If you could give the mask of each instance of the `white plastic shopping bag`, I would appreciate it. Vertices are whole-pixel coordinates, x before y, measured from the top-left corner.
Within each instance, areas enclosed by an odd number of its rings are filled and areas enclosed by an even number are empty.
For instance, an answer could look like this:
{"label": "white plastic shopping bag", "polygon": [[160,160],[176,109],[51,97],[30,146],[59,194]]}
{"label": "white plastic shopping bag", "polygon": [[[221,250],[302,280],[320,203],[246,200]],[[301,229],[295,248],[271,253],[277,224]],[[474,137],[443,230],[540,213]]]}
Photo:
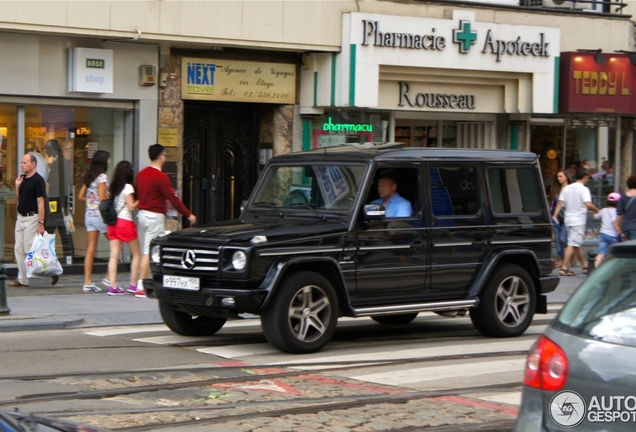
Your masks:
{"label": "white plastic shopping bag", "polygon": [[57,276],[63,274],[63,269],[57,258],[55,251],[55,236],[44,231],[43,235],[37,234],[33,242],[30,250],[25,260],[26,272],[28,278],[34,277]]}

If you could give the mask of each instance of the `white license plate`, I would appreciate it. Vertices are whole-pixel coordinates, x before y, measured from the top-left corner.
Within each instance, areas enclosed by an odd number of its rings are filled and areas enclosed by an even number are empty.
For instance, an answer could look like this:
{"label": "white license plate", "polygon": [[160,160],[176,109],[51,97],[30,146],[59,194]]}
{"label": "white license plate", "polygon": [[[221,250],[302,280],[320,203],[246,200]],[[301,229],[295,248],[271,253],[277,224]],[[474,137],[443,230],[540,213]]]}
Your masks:
{"label": "white license plate", "polygon": [[185,290],[189,290],[198,291],[200,288],[200,282],[199,278],[177,276],[163,275],[163,283],[164,287],[172,288],[176,288]]}

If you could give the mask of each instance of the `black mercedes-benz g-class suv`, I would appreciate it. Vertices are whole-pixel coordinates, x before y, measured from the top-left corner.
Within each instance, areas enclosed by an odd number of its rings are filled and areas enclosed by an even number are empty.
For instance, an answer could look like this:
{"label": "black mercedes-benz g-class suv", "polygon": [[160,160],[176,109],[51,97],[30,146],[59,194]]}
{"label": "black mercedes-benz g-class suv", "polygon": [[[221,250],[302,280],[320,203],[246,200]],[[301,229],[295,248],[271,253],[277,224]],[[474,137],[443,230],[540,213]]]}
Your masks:
{"label": "black mercedes-benz g-class suv", "polygon": [[[152,278],[144,283],[149,297],[158,299],[160,312],[167,326],[178,334],[197,336],[217,333],[228,319],[243,313],[260,314],[264,334],[272,345],[289,353],[317,352],[331,340],[339,316],[358,317],[368,316],[382,324],[408,324],[422,311],[465,314],[469,310],[471,321],[483,335],[498,337],[518,336],[527,329],[535,313],[546,313],[546,295],[558,286],[551,257],[551,223],[536,155],[528,152],[424,148],[376,147],[341,146],[279,156],[270,160],[249,199],[244,204],[240,219],[178,231],[153,240],[150,251]],[[389,218],[391,210],[378,202],[378,179],[388,178],[397,183],[397,193],[411,204],[410,215]]]}

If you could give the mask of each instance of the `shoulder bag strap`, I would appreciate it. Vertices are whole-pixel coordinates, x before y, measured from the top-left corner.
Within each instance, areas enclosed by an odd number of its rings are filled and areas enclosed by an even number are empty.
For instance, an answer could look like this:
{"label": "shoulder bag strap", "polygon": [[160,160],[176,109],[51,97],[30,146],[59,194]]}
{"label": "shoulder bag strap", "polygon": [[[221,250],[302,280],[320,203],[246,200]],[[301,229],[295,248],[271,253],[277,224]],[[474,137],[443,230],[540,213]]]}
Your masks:
{"label": "shoulder bag strap", "polygon": [[625,211],[627,211],[632,203],[633,203],[636,197],[636,195],[633,195],[628,202],[625,207]]}

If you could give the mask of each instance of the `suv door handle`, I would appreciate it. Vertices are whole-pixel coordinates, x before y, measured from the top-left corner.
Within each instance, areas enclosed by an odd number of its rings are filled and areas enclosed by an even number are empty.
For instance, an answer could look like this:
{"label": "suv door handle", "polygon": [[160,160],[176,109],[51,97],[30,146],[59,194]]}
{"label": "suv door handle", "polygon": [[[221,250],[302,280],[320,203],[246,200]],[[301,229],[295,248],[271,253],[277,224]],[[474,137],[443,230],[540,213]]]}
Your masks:
{"label": "suv door handle", "polygon": [[415,251],[415,252],[419,253],[423,252],[424,246],[425,248],[425,244],[423,241],[419,240],[416,240],[411,243],[411,249],[412,247]]}
{"label": "suv door handle", "polygon": [[475,239],[472,243],[473,245],[478,246],[482,246],[487,244],[487,240],[483,239]]}

